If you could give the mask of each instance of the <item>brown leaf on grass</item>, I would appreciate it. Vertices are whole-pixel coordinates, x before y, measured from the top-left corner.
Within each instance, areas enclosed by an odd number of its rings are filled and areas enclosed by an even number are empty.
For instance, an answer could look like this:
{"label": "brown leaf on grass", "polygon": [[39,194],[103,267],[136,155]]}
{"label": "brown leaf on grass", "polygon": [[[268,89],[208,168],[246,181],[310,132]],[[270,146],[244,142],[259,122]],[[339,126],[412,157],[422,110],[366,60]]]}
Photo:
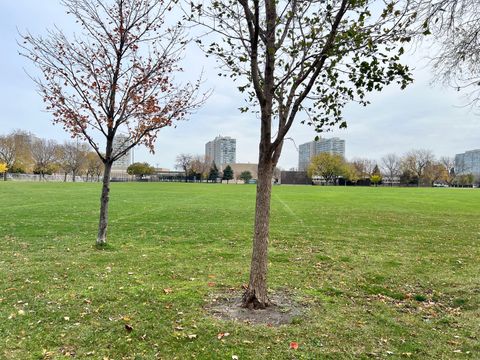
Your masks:
{"label": "brown leaf on grass", "polygon": [[132,326],[129,324],[125,324],[125,326],[124,326],[126,331],[129,333],[133,331],[133,326]]}
{"label": "brown leaf on grass", "polygon": [[227,333],[229,332],[223,333],[224,332],[220,333],[217,335],[217,339],[220,340],[225,337],[227,337],[231,334]]}
{"label": "brown leaf on grass", "polygon": [[174,291],[170,288],[164,288],[163,290],[165,294],[169,294],[173,292]]}
{"label": "brown leaf on grass", "polygon": [[209,282],[206,284],[210,287],[213,287],[217,284],[214,282]]}

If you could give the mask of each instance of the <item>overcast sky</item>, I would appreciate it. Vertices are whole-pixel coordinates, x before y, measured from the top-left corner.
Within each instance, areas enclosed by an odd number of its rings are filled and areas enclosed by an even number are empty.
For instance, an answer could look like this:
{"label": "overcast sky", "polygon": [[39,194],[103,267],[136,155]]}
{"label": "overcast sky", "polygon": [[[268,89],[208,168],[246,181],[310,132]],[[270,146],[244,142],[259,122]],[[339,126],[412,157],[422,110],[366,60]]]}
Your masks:
{"label": "overcast sky", "polygon": [[[351,159],[357,157],[379,159],[387,153],[394,152],[400,155],[411,149],[419,148],[432,150],[437,156],[453,156],[457,153],[480,148],[480,119],[478,113],[461,106],[465,101],[460,94],[452,89],[431,85],[432,75],[424,57],[428,55],[428,48],[423,45],[423,54],[410,54],[405,60],[414,67],[414,84],[402,91],[392,86],[384,91],[370,96],[372,104],[366,108],[355,105],[348,106],[344,114],[348,124],[348,129],[336,129],[321,136],[328,137],[337,136],[346,140],[346,158]],[[62,142],[70,138],[60,126],[52,124],[50,114],[43,111],[43,103],[32,82],[26,74],[25,69],[35,75],[35,70],[18,53],[18,31],[28,30],[34,34],[44,34],[46,29],[56,25],[61,28],[71,29],[72,17],[68,16],[57,0],[40,1],[32,0],[0,0],[0,27],[1,41],[0,70],[0,133],[5,134],[15,129],[27,130],[38,136]],[[205,87],[213,89],[213,94],[203,108],[184,122],[178,123],[176,128],[163,129],[160,133],[154,156],[141,148],[135,150],[135,161],[147,161],[156,166],[173,168],[176,156],[180,153],[204,154],[205,143],[218,135],[230,136],[237,139],[237,162],[258,162],[259,121],[254,114],[241,114],[238,108],[244,104],[243,95],[238,92],[235,85],[228,80],[217,78],[214,60],[204,58],[200,50],[193,48],[184,56],[185,75],[194,79],[204,69]],[[312,128],[298,122],[288,135],[298,145],[312,140],[316,135]],[[298,153],[292,141],[287,140],[279,165],[287,169],[298,166]]]}

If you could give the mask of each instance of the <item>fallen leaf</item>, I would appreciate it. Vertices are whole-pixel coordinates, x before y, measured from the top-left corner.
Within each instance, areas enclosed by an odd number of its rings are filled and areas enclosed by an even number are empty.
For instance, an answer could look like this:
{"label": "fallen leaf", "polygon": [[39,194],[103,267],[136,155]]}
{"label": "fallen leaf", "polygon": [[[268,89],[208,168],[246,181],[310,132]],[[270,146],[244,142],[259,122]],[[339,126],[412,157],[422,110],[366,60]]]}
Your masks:
{"label": "fallen leaf", "polygon": [[133,327],[129,324],[125,324],[125,328],[128,333],[129,333],[133,331]]}
{"label": "fallen leaf", "polygon": [[206,284],[210,287],[214,287],[215,286],[215,282],[209,282]]}
{"label": "fallen leaf", "polygon": [[64,319],[65,321],[69,321],[71,319],[67,316],[65,316]]}
{"label": "fallen leaf", "polygon": [[290,349],[294,349],[294,350],[298,349],[299,346],[297,342],[291,342],[290,345]]}
{"label": "fallen leaf", "polygon": [[232,360],[239,360],[239,357],[236,355],[232,355]]}
{"label": "fallen leaf", "polygon": [[197,337],[197,335],[195,334],[190,334],[186,336],[190,339],[196,339]]}
{"label": "fallen leaf", "polygon": [[220,333],[217,335],[217,339],[221,340],[222,338],[227,337],[230,335],[227,331],[226,333]]}
{"label": "fallen leaf", "polygon": [[21,309],[22,310],[18,310],[18,315],[22,315],[20,316],[25,315],[25,311]]}
{"label": "fallen leaf", "polygon": [[169,294],[172,293],[173,290],[170,288],[164,288],[163,290],[165,294]]}

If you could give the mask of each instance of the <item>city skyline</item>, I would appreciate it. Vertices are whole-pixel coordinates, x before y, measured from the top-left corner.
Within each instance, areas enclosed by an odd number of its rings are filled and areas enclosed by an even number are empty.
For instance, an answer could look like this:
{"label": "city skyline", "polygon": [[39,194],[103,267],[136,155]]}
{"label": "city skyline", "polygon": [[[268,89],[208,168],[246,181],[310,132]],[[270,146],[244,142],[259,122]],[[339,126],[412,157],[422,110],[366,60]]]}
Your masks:
{"label": "city skyline", "polygon": [[[430,47],[424,46],[414,55],[407,51],[406,63],[414,68],[414,83],[403,91],[393,87],[386,87],[381,93],[369,94],[372,104],[366,107],[355,104],[348,105],[344,112],[349,128],[342,130],[335,128],[321,136],[340,137],[348,143],[345,156],[349,158],[362,157],[378,160],[387,153],[403,154],[413,148],[423,148],[432,150],[436,156],[450,156],[479,147],[478,129],[480,125],[479,117],[472,109],[459,106],[465,103],[462,93],[451,88],[431,87],[432,75],[426,59]],[[143,147],[135,148],[136,161],[144,161],[173,169],[176,156],[182,152],[201,154],[205,143],[217,133],[228,134],[237,140],[237,162],[248,163],[258,163],[258,147],[260,122],[256,113],[242,113],[236,109],[245,105],[245,100],[236,90],[236,85],[226,78],[218,78],[215,60],[206,57],[197,47],[191,45],[185,55],[184,64],[187,71],[179,76],[179,82],[195,77],[204,70],[204,89],[213,89],[213,93],[203,108],[191,116],[189,121],[180,122],[159,132],[156,148],[156,154],[152,155]],[[5,3],[0,22],[4,51],[0,61],[0,75],[6,85],[0,91],[1,104],[0,125],[4,134],[18,128],[30,131],[38,136],[54,139],[61,143],[71,138],[61,127],[52,125],[50,114],[45,112],[41,97],[35,91],[35,85],[24,71],[34,76],[39,75],[26,60],[18,55],[18,31],[28,30],[36,34],[45,34],[47,28],[52,28],[55,24],[69,32],[75,27],[71,17],[67,16],[62,6],[55,2],[35,3],[25,0],[19,0],[13,3]],[[300,116],[293,126],[285,143],[279,166],[286,169],[298,167],[298,153],[295,145],[314,140],[316,134],[310,126],[300,124],[304,117]]]}

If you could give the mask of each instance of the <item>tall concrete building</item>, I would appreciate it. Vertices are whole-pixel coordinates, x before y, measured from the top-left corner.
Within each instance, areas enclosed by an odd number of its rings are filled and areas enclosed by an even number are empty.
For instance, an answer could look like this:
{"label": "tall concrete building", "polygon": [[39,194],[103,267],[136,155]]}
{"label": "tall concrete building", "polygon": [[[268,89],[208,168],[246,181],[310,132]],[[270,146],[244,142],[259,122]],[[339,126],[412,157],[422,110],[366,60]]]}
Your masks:
{"label": "tall concrete building", "polygon": [[321,138],[317,141],[313,141],[303,144],[299,145],[299,156],[298,171],[306,171],[311,160],[314,156],[320,153],[324,153],[337,154],[345,157],[345,141],[337,137],[333,138],[327,139]]}
{"label": "tall concrete building", "polygon": [[464,152],[466,153],[457,154],[455,157],[455,163],[454,168],[455,174],[459,175],[470,174],[470,173],[476,176],[480,176],[480,149],[473,150]]}
{"label": "tall concrete building", "polygon": [[[133,149],[130,149],[125,155],[113,163],[112,169],[125,170],[132,164],[133,160]],[[127,136],[121,134],[117,134],[114,139],[113,144],[114,154],[118,152],[118,149],[123,149],[130,146],[131,142],[129,141]]]}
{"label": "tall concrete building", "polygon": [[227,136],[223,136],[219,135],[213,140],[206,143],[205,148],[205,156],[212,161],[219,167],[225,164],[232,164],[236,163],[236,139]]}

